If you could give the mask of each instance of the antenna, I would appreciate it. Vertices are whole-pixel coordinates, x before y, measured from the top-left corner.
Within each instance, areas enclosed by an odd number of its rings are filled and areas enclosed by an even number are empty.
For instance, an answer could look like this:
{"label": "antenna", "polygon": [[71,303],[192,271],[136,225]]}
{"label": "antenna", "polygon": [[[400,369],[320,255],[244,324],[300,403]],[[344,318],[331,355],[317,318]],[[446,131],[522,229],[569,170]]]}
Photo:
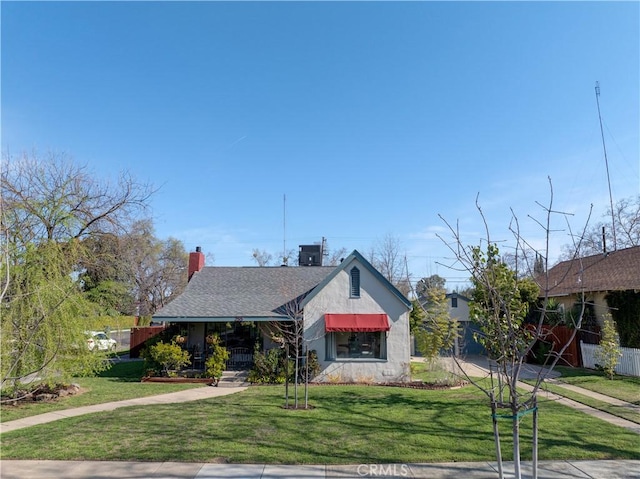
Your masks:
{"label": "antenna", "polygon": [[613,247],[614,252],[617,248],[616,234],[615,221],[615,215],[614,211],[610,179],[609,168],[604,135],[601,115],[599,102],[600,90],[599,82],[596,80],[595,89],[596,99],[601,133],[607,177],[608,187],[609,192],[612,221]]}
{"label": "antenna", "polygon": [[286,194],[283,194],[283,248],[282,263],[285,267],[286,266],[288,262],[286,252]]}

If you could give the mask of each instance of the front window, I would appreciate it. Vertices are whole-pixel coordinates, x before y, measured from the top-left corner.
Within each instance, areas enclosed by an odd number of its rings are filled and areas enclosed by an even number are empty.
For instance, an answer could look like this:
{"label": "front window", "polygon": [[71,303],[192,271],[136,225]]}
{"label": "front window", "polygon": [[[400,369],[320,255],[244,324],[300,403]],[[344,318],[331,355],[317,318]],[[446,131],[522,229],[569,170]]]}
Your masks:
{"label": "front window", "polygon": [[327,334],[327,355],[328,359],[386,359],[386,333],[381,331],[373,332],[335,332]]}

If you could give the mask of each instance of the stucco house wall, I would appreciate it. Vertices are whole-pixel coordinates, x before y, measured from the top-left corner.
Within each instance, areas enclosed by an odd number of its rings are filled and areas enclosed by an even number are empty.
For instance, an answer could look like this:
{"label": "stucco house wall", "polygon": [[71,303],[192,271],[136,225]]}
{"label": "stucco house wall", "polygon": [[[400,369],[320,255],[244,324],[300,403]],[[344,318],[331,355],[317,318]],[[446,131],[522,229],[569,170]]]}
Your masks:
{"label": "stucco house wall", "polygon": [[[409,344],[409,313],[407,307],[364,266],[354,259],[348,264],[304,306],[305,336],[310,350],[316,350],[321,367],[321,374],[314,380],[322,382],[385,382],[406,381],[409,376],[410,351]],[[383,313],[388,315],[390,330],[382,333],[386,338],[386,354],[384,359],[340,358],[330,358],[327,354],[327,338],[324,317],[328,313]],[[350,270],[354,265],[360,270],[360,297],[356,298],[350,297]]]}

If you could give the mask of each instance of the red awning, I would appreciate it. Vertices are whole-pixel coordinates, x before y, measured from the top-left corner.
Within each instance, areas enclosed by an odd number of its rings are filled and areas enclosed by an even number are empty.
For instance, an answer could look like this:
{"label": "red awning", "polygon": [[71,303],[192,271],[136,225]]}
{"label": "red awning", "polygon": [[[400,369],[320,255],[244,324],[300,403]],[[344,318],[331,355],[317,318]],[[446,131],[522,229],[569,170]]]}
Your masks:
{"label": "red awning", "polygon": [[390,329],[387,314],[325,314],[325,328],[326,332],[362,332],[389,331]]}

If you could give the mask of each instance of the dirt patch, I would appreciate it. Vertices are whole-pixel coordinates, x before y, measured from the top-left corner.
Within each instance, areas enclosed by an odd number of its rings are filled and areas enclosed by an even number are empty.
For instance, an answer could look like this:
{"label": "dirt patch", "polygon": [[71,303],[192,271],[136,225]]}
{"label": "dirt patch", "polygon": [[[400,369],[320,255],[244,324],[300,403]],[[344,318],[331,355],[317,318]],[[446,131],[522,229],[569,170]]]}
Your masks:
{"label": "dirt patch", "polygon": [[53,386],[41,385],[32,390],[19,390],[12,397],[2,396],[0,400],[4,406],[18,406],[22,404],[37,402],[52,402],[64,397],[82,394],[85,390],[76,384],[67,385],[59,384]]}

